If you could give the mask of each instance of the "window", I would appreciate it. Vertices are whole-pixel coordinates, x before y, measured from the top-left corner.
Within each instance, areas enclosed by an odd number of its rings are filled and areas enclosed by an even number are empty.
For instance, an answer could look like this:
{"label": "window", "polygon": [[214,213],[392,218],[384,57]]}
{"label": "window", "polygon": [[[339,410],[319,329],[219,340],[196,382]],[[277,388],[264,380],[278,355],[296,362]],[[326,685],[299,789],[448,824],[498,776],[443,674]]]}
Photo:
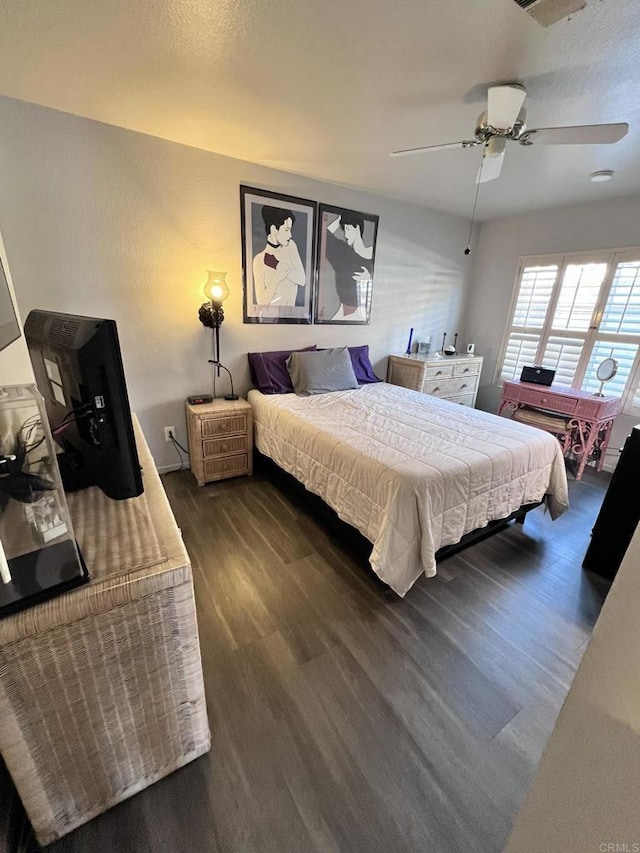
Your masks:
{"label": "window", "polygon": [[622,412],[640,416],[640,248],[631,250],[524,258],[520,260],[511,318],[498,364],[498,379],[517,380],[524,365],[539,365],[556,370],[554,383],[595,393],[601,388],[595,373],[603,358],[612,357],[618,361],[618,373],[606,386],[606,394],[622,397]]}

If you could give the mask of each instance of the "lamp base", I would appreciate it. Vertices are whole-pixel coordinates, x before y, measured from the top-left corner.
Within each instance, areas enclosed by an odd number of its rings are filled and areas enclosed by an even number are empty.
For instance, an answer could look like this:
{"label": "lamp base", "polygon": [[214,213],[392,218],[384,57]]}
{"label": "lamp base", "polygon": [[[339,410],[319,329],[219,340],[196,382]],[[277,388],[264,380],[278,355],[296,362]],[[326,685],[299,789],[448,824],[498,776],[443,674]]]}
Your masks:
{"label": "lamp base", "polygon": [[228,394],[224,396],[224,400],[234,401],[238,400],[240,396],[233,394]]}

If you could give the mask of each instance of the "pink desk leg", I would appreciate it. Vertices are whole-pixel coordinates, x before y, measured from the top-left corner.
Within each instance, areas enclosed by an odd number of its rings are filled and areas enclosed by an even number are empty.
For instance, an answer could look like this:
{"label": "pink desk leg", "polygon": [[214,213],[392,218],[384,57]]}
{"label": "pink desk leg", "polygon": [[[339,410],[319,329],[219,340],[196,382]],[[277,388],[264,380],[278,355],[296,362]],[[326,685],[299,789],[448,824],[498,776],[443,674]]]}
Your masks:
{"label": "pink desk leg", "polygon": [[576,474],[576,480],[580,480],[599,433],[598,424],[591,421],[581,419],[577,419],[578,425],[579,442],[574,442],[571,449],[575,456],[580,460]]}

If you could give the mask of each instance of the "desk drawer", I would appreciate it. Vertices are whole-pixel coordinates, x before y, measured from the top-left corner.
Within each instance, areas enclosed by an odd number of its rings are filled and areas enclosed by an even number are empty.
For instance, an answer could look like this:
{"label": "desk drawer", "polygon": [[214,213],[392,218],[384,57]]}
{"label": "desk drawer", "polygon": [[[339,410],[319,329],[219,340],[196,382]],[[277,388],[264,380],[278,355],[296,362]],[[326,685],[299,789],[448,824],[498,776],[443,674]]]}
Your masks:
{"label": "desk drawer", "polygon": [[567,414],[573,414],[579,401],[575,398],[565,397],[555,394],[545,393],[545,389],[537,390],[527,388],[521,390],[519,397],[520,401],[532,406],[546,409],[552,411]]}

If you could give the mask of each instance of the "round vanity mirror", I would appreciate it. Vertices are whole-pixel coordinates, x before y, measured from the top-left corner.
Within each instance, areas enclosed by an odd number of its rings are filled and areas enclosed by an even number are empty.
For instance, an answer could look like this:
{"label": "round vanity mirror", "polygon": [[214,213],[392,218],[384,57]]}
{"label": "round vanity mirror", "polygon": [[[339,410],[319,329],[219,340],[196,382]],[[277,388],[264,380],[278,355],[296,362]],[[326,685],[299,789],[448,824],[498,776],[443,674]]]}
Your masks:
{"label": "round vanity mirror", "polygon": [[596,374],[598,380],[601,384],[598,392],[595,392],[595,396],[603,396],[603,387],[604,383],[612,379],[616,375],[618,368],[618,362],[614,358],[610,357],[603,360],[598,367]]}

